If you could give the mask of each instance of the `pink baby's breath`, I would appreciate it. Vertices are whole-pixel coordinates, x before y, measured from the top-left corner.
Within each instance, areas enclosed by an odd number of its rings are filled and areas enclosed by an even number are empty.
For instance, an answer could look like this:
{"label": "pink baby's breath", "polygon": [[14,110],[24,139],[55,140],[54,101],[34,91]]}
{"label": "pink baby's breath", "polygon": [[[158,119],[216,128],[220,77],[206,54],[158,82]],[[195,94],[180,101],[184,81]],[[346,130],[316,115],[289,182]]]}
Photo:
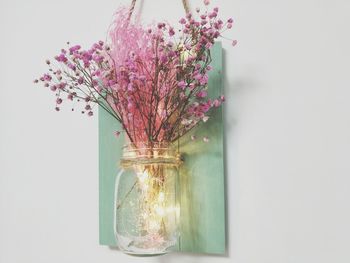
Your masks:
{"label": "pink baby's breath", "polygon": [[[68,47],[60,50],[53,63],[47,60],[49,71],[33,82],[39,82],[53,91],[56,97],[56,110],[59,111],[64,97],[69,101],[83,103],[82,113],[90,117],[94,115],[95,103],[109,113],[116,121],[120,122],[127,137],[131,142],[173,142],[186,134],[197,125],[208,121],[211,110],[221,106],[225,97],[210,98],[207,91],[215,87],[208,87],[208,73],[212,68],[210,50],[218,38],[228,29],[232,28],[233,19],[223,20],[218,17],[219,8],[206,11],[201,14],[199,9],[195,10],[200,14],[189,14],[179,20],[182,29],[175,33],[174,27],[168,23],[162,22],[146,27],[141,24],[137,18],[135,23],[129,19],[129,8],[122,8],[115,13],[115,18],[110,28],[107,42],[98,41],[85,50],[79,45],[71,45],[67,42]],[[203,137],[203,142],[209,142],[209,137]],[[115,131],[115,136],[120,137],[120,131]],[[205,0],[204,4],[209,6],[209,1]],[[231,45],[236,45],[237,41],[233,40]],[[191,135],[191,140],[195,140],[195,136]]]}

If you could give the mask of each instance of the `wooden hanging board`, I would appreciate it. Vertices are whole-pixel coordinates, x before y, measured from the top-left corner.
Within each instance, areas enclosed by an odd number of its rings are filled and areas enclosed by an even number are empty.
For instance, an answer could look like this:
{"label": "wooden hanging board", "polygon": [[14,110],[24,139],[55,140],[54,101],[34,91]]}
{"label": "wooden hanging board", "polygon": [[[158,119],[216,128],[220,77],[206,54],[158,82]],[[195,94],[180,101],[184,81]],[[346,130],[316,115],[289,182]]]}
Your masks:
{"label": "wooden hanging board", "polygon": [[[180,170],[181,208],[181,236],[176,250],[186,252],[216,254],[225,254],[226,249],[225,196],[224,146],[224,131],[223,110],[221,106],[213,111],[208,121],[200,125],[180,140],[180,150],[185,160]],[[114,183],[118,170],[118,164],[122,154],[123,138],[116,139],[114,132],[121,130],[120,125],[102,109],[99,109],[99,236],[101,245],[116,246],[116,242],[113,231],[113,223]],[[216,42],[211,51],[213,69],[209,74],[209,97],[215,98],[223,94],[222,66],[222,49],[221,42]],[[206,144],[203,140],[204,135],[208,137],[210,141]],[[193,142],[190,135],[195,135],[197,139]]]}

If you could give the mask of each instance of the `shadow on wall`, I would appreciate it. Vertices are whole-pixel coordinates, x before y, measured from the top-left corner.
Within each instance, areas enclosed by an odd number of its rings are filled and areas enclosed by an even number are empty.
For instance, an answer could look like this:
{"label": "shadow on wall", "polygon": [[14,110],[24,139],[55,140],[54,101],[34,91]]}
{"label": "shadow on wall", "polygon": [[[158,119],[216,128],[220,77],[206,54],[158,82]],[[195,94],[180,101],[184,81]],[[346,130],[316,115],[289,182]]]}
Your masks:
{"label": "shadow on wall", "polygon": [[[255,73],[254,69],[248,68],[241,70],[242,74],[240,75],[235,75],[235,79],[231,82],[230,82],[228,77],[231,72],[227,72],[227,58],[226,51],[227,50],[223,49],[223,81],[225,96],[227,100],[224,106],[224,111],[225,129],[226,133],[231,134],[237,124],[238,120],[238,114],[235,109],[236,109],[236,105],[240,105],[244,102],[244,98],[246,94],[254,91],[259,85],[256,72]],[[235,67],[231,70],[235,73]]]}
{"label": "shadow on wall", "polygon": [[[239,125],[239,121],[237,109],[238,105],[244,104],[244,99],[247,93],[249,94],[257,88],[258,82],[254,76],[256,75],[254,70],[248,69],[246,74],[236,75],[235,80],[230,82],[228,77],[231,72],[227,72],[227,53],[225,49],[223,49],[223,82],[226,101],[223,108],[224,112],[224,123],[225,127],[224,132],[224,158],[225,182],[226,228],[227,233],[226,238],[226,257],[234,256],[235,252],[235,240],[239,234],[238,230],[239,226],[238,217],[240,200],[239,199],[239,176],[235,173],[237,165],[235,158],[231,158],[229,166],[230,166],[231,170],[228,169],[228,148],[231,156],[236,156],[238,150],[235,144],[228,145],[227,133],[234,137],[236,133],[236,129]],[[232,143],[233,137],[228,140]],[[235,220],[234,225],[230,220]],[[230,229],[233,225],[236,229]],[[235,71],[234,67],[231,71]]]}

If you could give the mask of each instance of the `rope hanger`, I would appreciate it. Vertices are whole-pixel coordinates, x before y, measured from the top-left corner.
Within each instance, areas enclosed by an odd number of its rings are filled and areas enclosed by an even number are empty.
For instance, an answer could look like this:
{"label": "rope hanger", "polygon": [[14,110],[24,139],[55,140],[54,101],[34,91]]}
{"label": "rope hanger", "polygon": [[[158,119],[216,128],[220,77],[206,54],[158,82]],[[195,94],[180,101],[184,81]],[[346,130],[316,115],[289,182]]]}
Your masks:
{"label": "rope hanger", "polygon": [[[135,8],[136,0],[132,0],[129,11],[129,13],[128,19],[129,21],[133,13]],[[187,0],[182,0],[182,2],[184,9],[186,13],[186,14],[190,13],[190,11]]]}

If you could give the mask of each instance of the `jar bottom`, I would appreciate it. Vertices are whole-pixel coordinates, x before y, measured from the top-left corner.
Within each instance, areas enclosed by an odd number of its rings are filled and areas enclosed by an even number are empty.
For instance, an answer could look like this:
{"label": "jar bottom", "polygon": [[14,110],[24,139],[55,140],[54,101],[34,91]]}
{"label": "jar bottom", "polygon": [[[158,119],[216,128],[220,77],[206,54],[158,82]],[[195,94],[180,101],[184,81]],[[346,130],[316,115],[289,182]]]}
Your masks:
{"label": "jar bottom", "polygon": [[118,234],[117,236],[118,246],[124,253],[135,256],[158,256],[166,254],[171,252],[171,248],[175,247],[177,240],[175,237],[174,240],[167,240],[165,241],[161,240],[161,237],[144,236],[136,237],[128,237]]}

